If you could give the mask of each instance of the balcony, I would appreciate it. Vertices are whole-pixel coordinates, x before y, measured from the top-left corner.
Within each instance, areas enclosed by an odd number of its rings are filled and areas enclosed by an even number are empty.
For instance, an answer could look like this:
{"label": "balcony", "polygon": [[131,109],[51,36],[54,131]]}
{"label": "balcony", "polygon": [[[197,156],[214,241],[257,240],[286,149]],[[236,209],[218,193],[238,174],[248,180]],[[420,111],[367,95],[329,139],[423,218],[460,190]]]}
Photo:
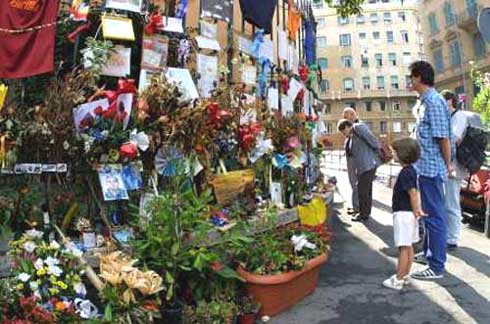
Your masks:
{"label": "balcony", "polygon": [[478,32],[477,20],[478,14],[480,10],[483,8],[479,5],[469,7],[465,8],[466,9],[462,11],[457,14],[457,23],[458,27],[470,33],[474,34]]}

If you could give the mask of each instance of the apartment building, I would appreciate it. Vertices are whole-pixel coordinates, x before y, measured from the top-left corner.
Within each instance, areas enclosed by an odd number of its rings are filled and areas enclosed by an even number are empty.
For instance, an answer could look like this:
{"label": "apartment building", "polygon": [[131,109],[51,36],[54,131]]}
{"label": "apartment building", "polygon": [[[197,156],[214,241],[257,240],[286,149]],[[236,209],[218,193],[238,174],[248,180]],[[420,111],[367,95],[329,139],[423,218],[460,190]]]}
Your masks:
{"label": "apartment building", "polygon": [[490,58],[488,54],[489,44],[485,42],[478,31],[477,18],[479,10],[484,7],[490,7],[490,0],[423,0],[420,4],[422,27],[424,34],[427,58],[434,66],[436,73],[436,86],[439,90],[449,89],[461,95],[461,100],[465,99],[465,109],[471,109],[471,101],[479,90],[472,82],[470,76],[471,67],[470,62],[474,62],[476,68],[486,72],[490,71]]}
{"label": "apartment building", "polygon": [[323,78],[318,90],[319,95],[325,106],[322,116],[335,147],[341,147],[343,139],[336,129],[337,122],[342,116],[343,109],[349,106],[355,108],[361,118],[377,136],[389,142],[396,138],[409,135],[414,126],[414,119],[411,111],[416,102],[416,93],[409,91],[407,87],[410,81],[408,67],[411,62],[425,58],[417,1],[404,0],[403,5],[400,0],[367,0],[360,15],[343,18],[337,15],[335,9],[329,7],[321,1],[314,4],[314,12],[318,22],[317,37],[317,51],[318,65],[321,69]]}

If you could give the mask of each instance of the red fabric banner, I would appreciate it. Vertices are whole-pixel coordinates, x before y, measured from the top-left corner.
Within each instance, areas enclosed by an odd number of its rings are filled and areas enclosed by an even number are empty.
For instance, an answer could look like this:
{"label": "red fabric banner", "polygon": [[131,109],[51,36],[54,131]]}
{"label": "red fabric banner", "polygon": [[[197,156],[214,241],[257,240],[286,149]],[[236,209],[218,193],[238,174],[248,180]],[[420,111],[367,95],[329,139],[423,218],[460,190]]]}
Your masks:
{"label": "red fabric banner", "polygon": [[7,32],[1,29],[15,30],[26,29],[52,23],[57,20],[58,4],[58,0],[0,0],[0,78],[6,78],[11,79],[27,77],[53,71],[54,67],[54,53],[56,25],[47,26],[40,29],[17,33],[13,33]]}

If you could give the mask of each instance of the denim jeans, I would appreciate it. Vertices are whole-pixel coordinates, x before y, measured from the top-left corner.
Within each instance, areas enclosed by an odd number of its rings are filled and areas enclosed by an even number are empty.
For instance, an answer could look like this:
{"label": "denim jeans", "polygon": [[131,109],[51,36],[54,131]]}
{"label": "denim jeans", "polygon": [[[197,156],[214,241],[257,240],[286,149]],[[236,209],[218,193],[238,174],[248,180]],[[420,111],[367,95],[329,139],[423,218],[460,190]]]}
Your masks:
{"label": "denim jeans", "polygon": [[458,178],[448,178],[445,183],[445,203],[447,215],[447,227],[448,231],[447,236],[447,244],[458,244],[460,238],[462,214],[460,202],[460,189],[462,180]]}
{"label": "denim jeans", "polygon": [[437,274],[442,274],[444,271],[444,267],[446,260],[447,228],[447,218],[445,208],[441,208],[444,204],[444,195],[443,180],[437,177],[432,178],[423,176],[419,176],[419,183],[421,196],[422,208],[429,216],[423,218],[425,227],[424,246],[424,252],[430,268]]}

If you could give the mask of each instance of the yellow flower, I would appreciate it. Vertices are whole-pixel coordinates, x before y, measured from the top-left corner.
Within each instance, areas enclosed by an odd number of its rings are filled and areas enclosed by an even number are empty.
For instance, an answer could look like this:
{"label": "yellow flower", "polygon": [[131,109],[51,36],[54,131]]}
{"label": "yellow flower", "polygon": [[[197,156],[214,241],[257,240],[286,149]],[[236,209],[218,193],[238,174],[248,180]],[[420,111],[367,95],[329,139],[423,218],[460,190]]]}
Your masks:
{"label": "yellow flower", "polygon": [[22,290],[24,287],[23,283],[20,283],[16,285],[16,287],[18,290]]}
{"label": "yellow flower", "polygon": [[59,293],[59,290],[55,288],[49,288],[48,290],[51,295],[55,295]]}
{"label": "yellow flower", "polygon": [[127,304],[134,303],[136,302],[135,297],[131,289],[127,289],[123,294],[123,301]]}
{"label": "yellow flower", "polygon": [[39,276],[42,276],[46,274],[46,270],[43,268],[39,268],[41,269],[38,269],[36,273],[38,277]]}
{"label": "yellow flower", "polygon": [[162,279],[156,272],[152,271],[148,271],[144,273],[144,279],[143,284],[137,287],[140,292],[145,295],[151,295],[156,293],[164,289],[162,285]]}
{"label": "yellow flower", "polygon": [[119,272],[111,271],[103,271],[100,275],[103,279],[110,283],[111,285],[116,286],[122,283],[122,279],[123,280],[120,273]]}
{"label": "yellow flower", "polygon": [[67,289],[68,285],[61,281],[56,281],[58,282],[54,283],[55,284],[58,286],[63,290]]}

